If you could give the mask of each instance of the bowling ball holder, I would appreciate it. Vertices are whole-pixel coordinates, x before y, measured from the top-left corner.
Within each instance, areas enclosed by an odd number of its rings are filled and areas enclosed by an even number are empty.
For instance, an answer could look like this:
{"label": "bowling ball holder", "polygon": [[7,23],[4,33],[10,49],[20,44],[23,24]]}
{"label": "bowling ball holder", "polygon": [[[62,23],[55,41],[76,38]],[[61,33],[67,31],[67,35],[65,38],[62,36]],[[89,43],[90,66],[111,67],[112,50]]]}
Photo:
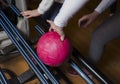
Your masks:
{"label": "bowling ball holder", "polygon": [[[31,47],[21,35],[14,24],[8,19],[2,10],[0,10],[0,25],[7,34],[8,36],[16,47],[19,52],[23,57],[24,59],[28,64],[30,68],[30,69],[24,72],[20,75],[10,79],[7,79],[2,69],[0,69],[0,82],[4,84],[22,84],[31,80],[35,78],[34,77],[39,79],[41,83],[46,84],[60,84],[60,80],[62,79],[63,80],[68,84],[72,84],[72,83],[59,68],[60,67],[53,67],[51,70],[51,67],[49,67],[43,64],[41,60],[40,60],[36,54],[35,49],[32,49]],[[111,84],[111,81],[110,81],[102,74],[97,71],[94,67],[95,66],[91,66],[91,64],[87,62],[86,61],[74,47],[72,54],[76,59],[77,57],[78,62],[82,63],[85,68],[87,68],[91,73],[92,71],[93,76],[94,76],[101,82],[99,83],[106,84]],[[94,81],[90,78],[86,74],[76,62],[71,58],[70,58],[68,62],[71,67],[77,72],[78,72],[79,76],[82,77],[85,82],[89,84],[94,84]],[[49,24],[43,20],[41,22],[45,23],[45,26],[47,29],[45,31],[40,27],[44,26],[42,23],[42,26],[40,24],[35,26],[35,28],[39,33],[40,35],[38,36],[42,35],[48,30]],[[17,16],[21,17],[20,12],[13,4],[10,4],[9,7],[15,12]]]}
{"label": "bowling ball holder", "polygon": [[[10,82],[11,79],[17,77],[16,73],[15,73],[12,71],[8,69],[4,68],[0,68],[0,77],[1,81],[0,79],[0,84],[8,84],[8,80]],[[9,76],[9,79],[7,80],[6,76],[5,75]],[[12,84],[12,83],[11,82],[11,84]],[[17,83],[16,82],[16,84],[17,84]]]}

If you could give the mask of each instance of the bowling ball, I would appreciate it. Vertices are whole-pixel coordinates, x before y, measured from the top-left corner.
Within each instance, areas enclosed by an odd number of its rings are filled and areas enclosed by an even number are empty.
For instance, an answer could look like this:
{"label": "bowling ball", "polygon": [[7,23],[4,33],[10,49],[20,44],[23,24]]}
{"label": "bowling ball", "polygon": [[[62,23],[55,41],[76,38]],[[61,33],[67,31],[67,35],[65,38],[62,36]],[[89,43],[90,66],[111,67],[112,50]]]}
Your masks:
{"label": "bowling ball", "polygon": [[56,67],[59,66],[65,62],[69,57],[71,49],[71,45],[68,39],[66,37],[63,42],[62,40],[61,42],[60,37],[61,36],[57,33],[53,31],[49,31],[51,32],[48,32],[42,35],[38,41],[37,44],[36,48],[37,54],[42,62],[47,65],[52,67]]}

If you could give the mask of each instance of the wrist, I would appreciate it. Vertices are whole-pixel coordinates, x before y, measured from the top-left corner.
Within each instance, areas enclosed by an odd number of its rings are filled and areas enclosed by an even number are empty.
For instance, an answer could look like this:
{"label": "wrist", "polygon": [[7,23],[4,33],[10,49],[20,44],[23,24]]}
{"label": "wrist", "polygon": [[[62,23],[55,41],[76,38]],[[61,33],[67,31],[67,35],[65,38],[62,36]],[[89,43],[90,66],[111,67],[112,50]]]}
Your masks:
{"label": "wrist", "polygon": [[55,24],[57,29],[62,30],[63,30],[63,26],[60,26],[54,23]]}
{"label": "wrist", "polygon": [[58,28],[62,30],[65,25],[64,23],[60,23],[60,22],[55,20],[54,23],[56,26]]}
{"label": "wrist", "polygon": [[100,15],[100,13],[95,10],[93,13],[94,17],[96,17]]}

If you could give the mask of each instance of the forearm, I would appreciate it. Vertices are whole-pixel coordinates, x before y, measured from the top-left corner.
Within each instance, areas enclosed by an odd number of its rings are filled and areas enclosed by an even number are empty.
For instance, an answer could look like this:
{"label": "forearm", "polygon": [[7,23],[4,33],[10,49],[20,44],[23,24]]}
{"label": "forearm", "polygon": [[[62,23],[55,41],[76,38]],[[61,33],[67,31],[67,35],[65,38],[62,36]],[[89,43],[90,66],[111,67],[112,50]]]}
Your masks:
{"label": "forearm", "polygon": [[40,14],[44,14],[51,6],[53,4],[54,0],[42,0],[40,4],[39,5],[38,9],[37,9]]}
{"label": "forearm", "polygon": [[65,0],[61,9],[59,13],[56,17],[54,21],[55,25],[60,26],[58,27],[63,27],[67,25],[68,21],[78,10],[82,8],[87,1],[90,1],[88,0]]}
{"label": "forearm", "polygon": [[111,4],[115,2],[117,0],[102,0],[99,5],[95,8],[95,12],[96,11],[99,13],[101,13],[108,8]]}

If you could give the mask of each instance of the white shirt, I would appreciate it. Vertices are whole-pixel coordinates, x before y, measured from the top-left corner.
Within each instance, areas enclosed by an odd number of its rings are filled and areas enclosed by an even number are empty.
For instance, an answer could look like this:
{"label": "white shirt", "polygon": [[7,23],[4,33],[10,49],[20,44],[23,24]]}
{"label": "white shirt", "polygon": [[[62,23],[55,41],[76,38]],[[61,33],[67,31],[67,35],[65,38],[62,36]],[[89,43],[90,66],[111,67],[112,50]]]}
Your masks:
{"label": "white shirt", "polygon": [[116,1],[117,0],[102,0],[99,5],[95,8],[95,12],[96,11],[99,13],[101,13],[109,7],[112,3]]}
{"label": "white shirt", "polygon": [[[62,28],[66,26],[68,22],[68,21],[78,10],[82,8],[87,1],[90,1],[88,0],[65,0],[62,7],[60,11],[56,17],[54,21],[55,25],[61,27]],[[100,13],[101,13],[112,4],[115,0],[102,0],[95,10]]]}
{"label": "white shirt", "polygon": [[59,3],[63,3],[65,1],[63,0],[42,0],[37,9],[40,14],[44,14],[52,5],[54,1]]}
{"label": "white shirt", "polygon": [[60,10],[60,11],[56,17],[55,18],[54,22],[56,26],[62,27],[66,26],[68,21],[78,10],[82,8],[87,1],[90,1],[88,0],[65,0],[63,4],[61,9]]}

